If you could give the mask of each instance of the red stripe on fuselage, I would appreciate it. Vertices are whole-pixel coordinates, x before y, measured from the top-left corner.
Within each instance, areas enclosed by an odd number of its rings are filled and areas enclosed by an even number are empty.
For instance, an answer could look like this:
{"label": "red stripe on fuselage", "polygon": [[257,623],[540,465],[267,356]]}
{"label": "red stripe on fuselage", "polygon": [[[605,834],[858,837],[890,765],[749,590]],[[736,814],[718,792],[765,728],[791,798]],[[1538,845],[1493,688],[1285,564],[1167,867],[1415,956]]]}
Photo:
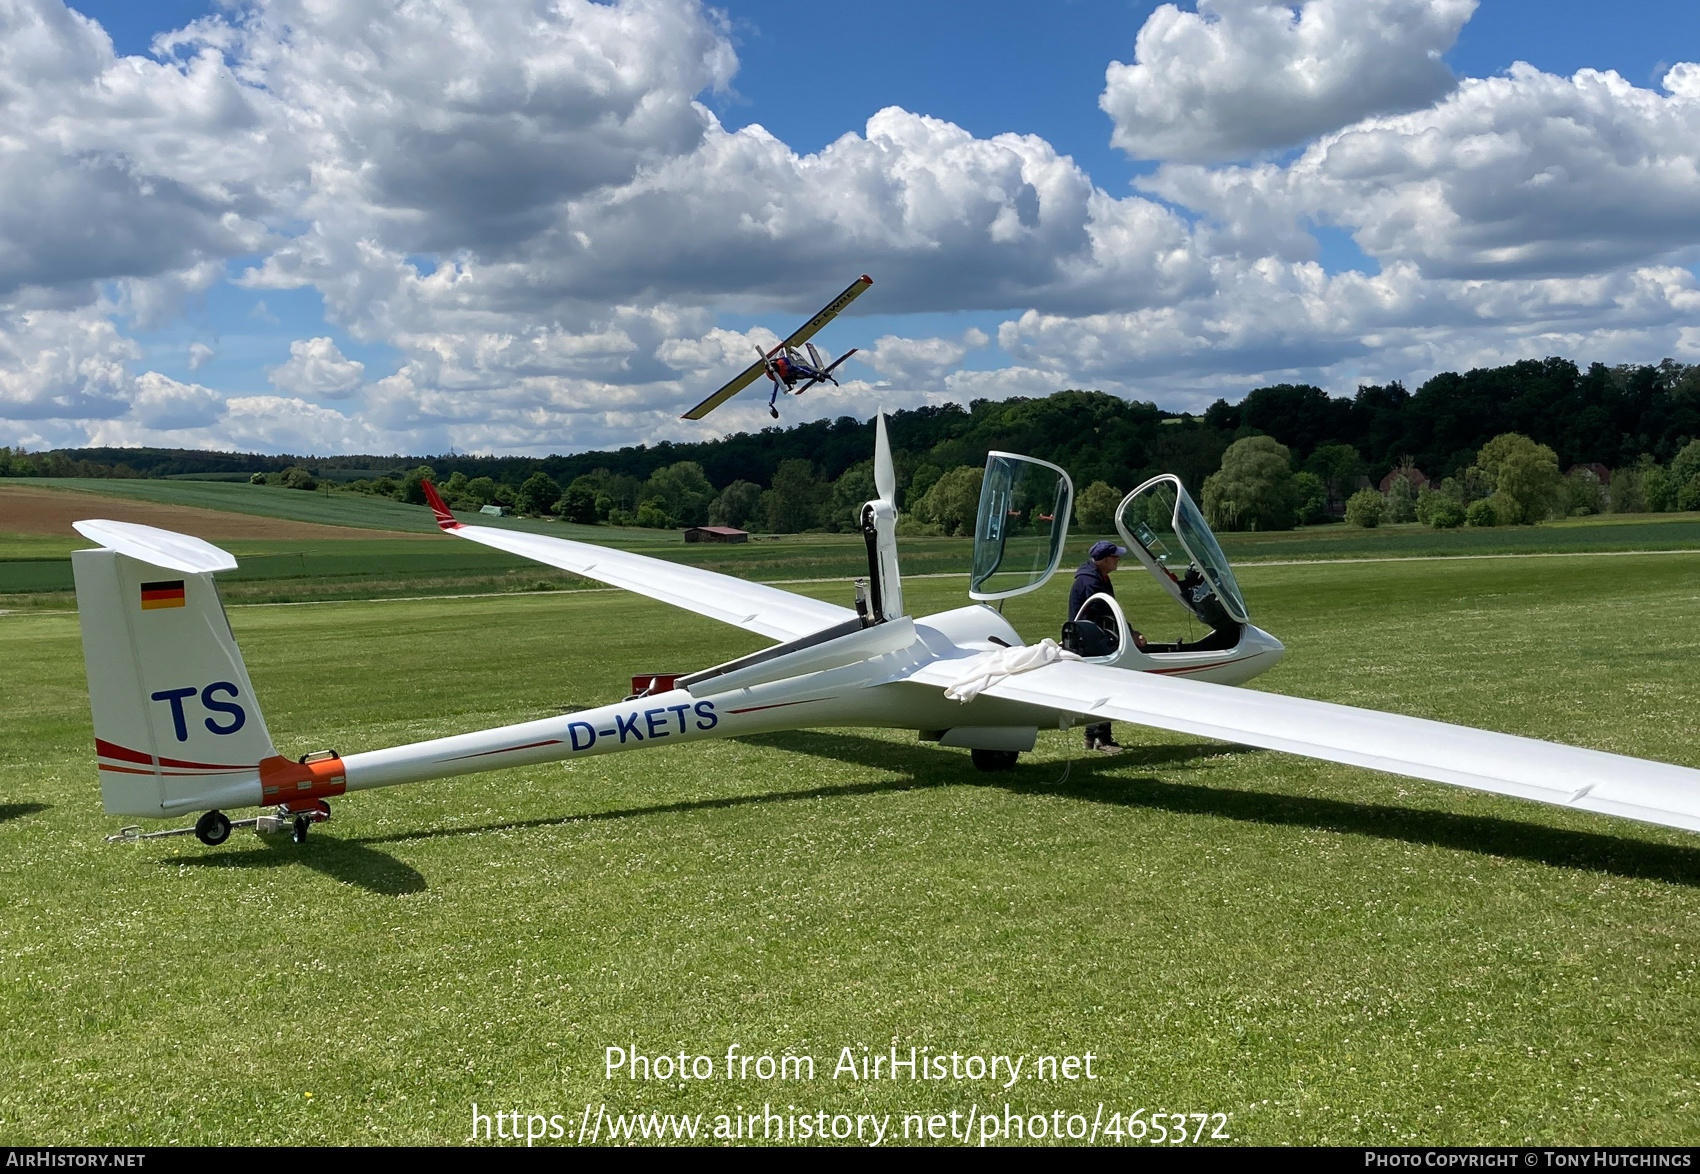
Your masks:
{"label": "red stripe on fuselage", "polygon": [[1198,672],[1220,667],[1224,667],[1247,660],[1253,659],[1253,656],[1243,658],[1236,658],[1225,661],[1195,666],[1185,666],[1144,670],[1156,675],[1165,675]]}
{"label": "red stripe on fuselage", "polygon": [[808,699],[804,700],[735,709],[727,712],[731,714],[739,714],[810,703],[827,699]]}
{"label": "red stripe on fuselage", "polygon": [[455,761],[493,755],[514,752],[521,750],[561,744],[561,740],[551,739],[535,743],[460,756],[445,761]]}

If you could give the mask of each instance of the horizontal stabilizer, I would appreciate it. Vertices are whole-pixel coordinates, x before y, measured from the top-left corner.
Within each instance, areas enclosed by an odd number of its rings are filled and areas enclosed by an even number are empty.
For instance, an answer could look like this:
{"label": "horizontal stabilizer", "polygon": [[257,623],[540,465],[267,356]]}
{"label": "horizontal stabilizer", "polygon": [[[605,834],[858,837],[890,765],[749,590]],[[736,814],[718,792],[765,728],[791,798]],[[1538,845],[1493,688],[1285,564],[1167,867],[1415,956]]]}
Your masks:
{"label": "horizontal stabilizer", "polygon": [[145,525],[101,519],[75,521],[72,526],[85,538],[149,565],[189,573],[213,573],[236,569],[237,563],[234,557],[225,551],[197,538]]}

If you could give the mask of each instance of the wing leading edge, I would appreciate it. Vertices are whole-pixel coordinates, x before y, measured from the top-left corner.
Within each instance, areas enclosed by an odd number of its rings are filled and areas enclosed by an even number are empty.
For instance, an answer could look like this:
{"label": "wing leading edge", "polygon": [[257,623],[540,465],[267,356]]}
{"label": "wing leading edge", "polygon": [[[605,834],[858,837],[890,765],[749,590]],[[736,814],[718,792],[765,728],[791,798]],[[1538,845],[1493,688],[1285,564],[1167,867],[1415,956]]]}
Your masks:
{"label": "wing leading edge", "polygon": [[1700,832],[1700,770],[1434,721],[1246,689],[1064,661],[1004,679],[984,690],[987,694],[1107,720],[1114,719],[1372,769]]}
{"label": "wing leading edge", "polygon": [[455,520],[433,486],[425,486],[440,527],[448,533],[664,602],[780,641],[793,640],[856,617],[853,610],[739,578],[619,550],[532,533],[463,524]]}

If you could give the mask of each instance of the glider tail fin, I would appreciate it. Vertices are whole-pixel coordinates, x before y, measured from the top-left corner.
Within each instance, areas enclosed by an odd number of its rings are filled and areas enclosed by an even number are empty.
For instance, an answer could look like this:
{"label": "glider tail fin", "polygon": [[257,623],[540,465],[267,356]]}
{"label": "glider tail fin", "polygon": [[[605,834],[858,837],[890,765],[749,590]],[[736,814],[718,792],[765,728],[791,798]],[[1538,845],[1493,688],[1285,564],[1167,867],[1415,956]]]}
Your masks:
{"label": "glider tail fin", "polygon": [[76,523],[77,529],[103,547],[73,552],[73,566],[105,811],[109,814],[161,817],[188,811],[262,803],[261,770],[280,764],[213,580],[213,572],[236,566],[229,554],[196,539],[140,525],[100,521]]}
{"label": "glider tail fin", "polygon": [[872,618],[875,623],[905,616],[896,545],[895,471],[882,410],[876,415],[876,451],[874,461],[874,475],[878,499],[865,503],[861,516],[861,523],[868,550]]}

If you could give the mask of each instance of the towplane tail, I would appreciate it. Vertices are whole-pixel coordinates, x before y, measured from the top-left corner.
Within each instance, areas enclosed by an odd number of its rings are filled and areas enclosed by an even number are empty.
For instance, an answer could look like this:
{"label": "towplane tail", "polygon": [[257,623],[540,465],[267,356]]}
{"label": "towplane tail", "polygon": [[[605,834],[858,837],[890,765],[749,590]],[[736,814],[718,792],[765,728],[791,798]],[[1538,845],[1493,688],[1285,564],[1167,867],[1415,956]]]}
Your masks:
{"label": "towplane tail", "polygon": [[99,520],[75,522],[76,529],[101,547],[74,552],[72,559],[105,812],[114,815],[162,817],[203,809],[256,805],[270,800],[261,781],[274,782],[281,768],[297,767],[277,755],[215,585],[213,574],[237,566],[231,555],[199,539],[136,524]]}

